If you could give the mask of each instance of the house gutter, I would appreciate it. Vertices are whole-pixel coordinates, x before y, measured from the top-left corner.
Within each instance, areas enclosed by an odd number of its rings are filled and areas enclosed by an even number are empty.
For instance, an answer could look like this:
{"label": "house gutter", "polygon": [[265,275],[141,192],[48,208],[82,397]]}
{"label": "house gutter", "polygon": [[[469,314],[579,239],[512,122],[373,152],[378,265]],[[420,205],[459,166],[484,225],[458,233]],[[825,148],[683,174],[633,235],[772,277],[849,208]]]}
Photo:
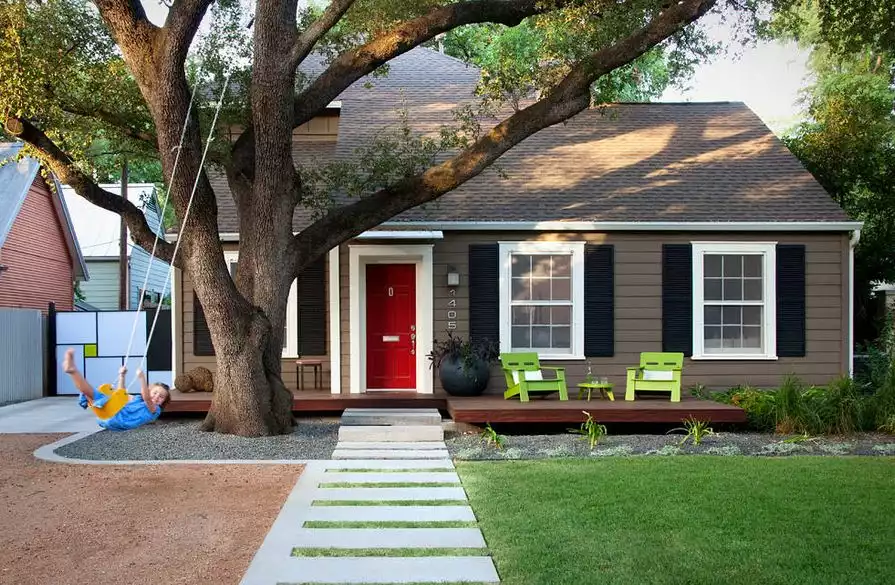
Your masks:
{"label": "house gutter", "polygon": [[854,343],[855,339],[854,330],[854,315],[855,303],[854,284],[855,262],[855,249],[860,240],[861,232],[861,228],[853,230],[849,244],[849,269],[848,292],[848,303],[849,307],[848,322],[849,331],[848,338],[848,349],[849,361],[848,365],[849,377],[854,378]]}
{"label": "house gutter", "polygon": [[[435,232],[452,231],[541,231],[554,232],[575,231],[598,232],[621,231],[660,231],[745,232],[842,232],[861,231],[863,222],[594,222],[572,221],[517,222],[487,221],[389,221],[380,225],[384,228],[411,228]],[[218,238],[224,242],[239,242],[238,232],[221,232]],[[371,230],[360,235],[357,239],[377,238],[377,230]],[[177,233],[170,233],[165,236],[168,242],[177,241]],[[384,231],[394,238],[395,231]]]}
{"label": "house gutter", "polygon": [[518,221],[390,221],[382,224],[383,228],[410,227],[420,229],[494,231],[714,231],[761,231],[826,232],[860,230],[863,224],[859,222],[688,222],[632,222],[548,221],[534,222]]}

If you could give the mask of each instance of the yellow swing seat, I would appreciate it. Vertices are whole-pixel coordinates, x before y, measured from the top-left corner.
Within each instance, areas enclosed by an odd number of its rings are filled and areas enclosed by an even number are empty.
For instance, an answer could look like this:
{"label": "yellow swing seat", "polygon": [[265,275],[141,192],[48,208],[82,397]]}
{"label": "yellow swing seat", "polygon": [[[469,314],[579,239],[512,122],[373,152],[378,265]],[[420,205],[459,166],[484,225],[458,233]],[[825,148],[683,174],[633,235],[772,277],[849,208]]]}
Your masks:
{"label": "yellow swing seat", "polygon": [[103,420],[108,420],[115,416],[130,400],[130,396],[125,388],[120,388],[113,390],[111,384],[103,384],[98,389],[99,392],[109,397],[107,401],[100,407],[90,405],[91,409],[97,417]]}

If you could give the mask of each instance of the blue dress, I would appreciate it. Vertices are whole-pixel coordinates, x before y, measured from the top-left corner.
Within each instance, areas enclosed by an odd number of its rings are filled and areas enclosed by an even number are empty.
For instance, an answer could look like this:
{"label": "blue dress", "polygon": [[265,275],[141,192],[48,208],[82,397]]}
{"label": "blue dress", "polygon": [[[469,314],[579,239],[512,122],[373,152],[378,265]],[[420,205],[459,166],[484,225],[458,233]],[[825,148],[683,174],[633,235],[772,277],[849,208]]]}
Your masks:
{"label": "blue dress", "polygon": [[[142,395],[134,395],[116,415],[107,420],[98,420],[98,424],[102,427],[109,430],[131,430],[158,419],[162,410],[159,406],[153,414],[143,400]],[[109,399],[107,395],[97,392],[93,405],[101,408]],[[88,399],[82,393],[79,398],[79,405],[85,409],[89,407]]]}

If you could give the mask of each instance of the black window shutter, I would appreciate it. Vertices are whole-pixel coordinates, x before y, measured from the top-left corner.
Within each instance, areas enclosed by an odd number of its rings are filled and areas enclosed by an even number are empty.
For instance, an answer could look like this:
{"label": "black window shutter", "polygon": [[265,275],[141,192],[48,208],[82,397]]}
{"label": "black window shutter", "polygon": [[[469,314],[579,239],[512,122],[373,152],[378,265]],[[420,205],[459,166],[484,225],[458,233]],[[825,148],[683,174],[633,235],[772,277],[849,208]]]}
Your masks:
{"label": "black window shutter", "polygon": [[469,331],[470,339],[474,341],[488,340],[498,343],[500,339],[499,314],[499,281],[500,277],[498,244],[471,244],[468,251],[469,267]]}
{"label": "black window shutter", "polygon": [[805,270],[806,253],[804,245],[780,244],[776,246],[776,318],[777,356],[782,357],[804,357],[806,353],[806,297]]}
{"label": "black window shutter", "polygon": [[685,356],[692,356],[693,301],[692,296],[692,247],[688,244],[663,244],[662,265],[662,343],[664,352],[683,352]]}
{"label": "black window shutter", "polygon": [[326,302],[325,259],[321,257],[303,270],[297,280],[298,310],[298,346],[300,355],[321,356],[327,354],[326,336]]}
{"label": "black window shutter", "polygon": [[214,356],[215,353],[207,323],[205,318],[203,309],[199,301],[197,296],[194,291],[193,298],[193,354],[196,356]]}
{"label": "black window shutter", "polygon": [[584,252],[584,354],[588,357],[610,357],[614,355],[614,245],[596,245],[586,244]]}

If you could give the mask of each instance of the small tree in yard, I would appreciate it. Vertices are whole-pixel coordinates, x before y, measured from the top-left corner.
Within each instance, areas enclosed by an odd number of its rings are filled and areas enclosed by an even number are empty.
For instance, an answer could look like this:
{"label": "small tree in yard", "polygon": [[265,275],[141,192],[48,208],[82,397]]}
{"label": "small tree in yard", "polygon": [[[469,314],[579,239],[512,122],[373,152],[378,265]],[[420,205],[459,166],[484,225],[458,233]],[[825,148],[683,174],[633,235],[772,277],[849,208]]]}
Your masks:
{"label": "small tree in yard", "polygon": [[[681,70],[711,48],[698,28],[688,26],[714,7],[718,0],[475,0],[455,3],[433,0],[333,0],[322,7],[299,7],[297,0],[255,0],[250,28],[238,0],[171,0],[163,25],[152,24],[138,0],[11,0],[0,7],[0,107],[7,131],[27,143],[26,153],[41,158],[62,181],[90,202],[123,216],[137,244],[151,250],[156,238],[136,206],[97,186],[99,157],[119,156],[160,162],[168,199],[182,219],[198,176],[198,183],[175,263],[190,276],[205,313],[217,359],[216,389],[205,429],[247,436],[278,434],[292,430],[292,396],[281,380],[281,350],[289,285],[310,264],[336,246],[406,210],[434,200],[476,176],[515,145],[540,130],[574,116],[593,103],[610,99],[637,73],[637,62],[654,64],[660,56],[670,69]],[[482,129],[472,108],[459,115],[455,126],[430,139],[399,132],[414,149],[386,141],[369,150],[386,161],[384,174],[344,165],[312,171],[296,168],[291,156],[292,129],[309,121],[352,84],[370,74],[386,74],[389,61],[442,35],[476,26],[492,26],[494,35],[518,33],[520,24],[549,41],[532,43],[526,56],[535,67],[514,67],[499,55],[484,56],[498,63],[483,81],[482,102],[510,106],[496,125]],[[207,171],[200,163],[207,135],[217,133],[207,164],[225,174],[239,214],[240,254],[237,275],[232,280],[225,264],[217,226],[217,205]],[[298,205],[316,207],[315,221],[295,236],[291,220]],[[233,89],[224,102],[217,129],[210,126],[227,71],[233,74]],[[323,72],[309,81],[300,66],[311,54],[325,56]],[[174,245],[158,241],[158,256],[170,262]],[[213,16],[209,32],[197,38],[197,30],[210,8]],[[334,205],[332,191],[355,195],[347,204]],[[191,110],[191,93],[197,85],[199,99]],[[243,128],[237,139],[228,140],[230,129]],[[735,14],[748,13],[731,0]]]}

